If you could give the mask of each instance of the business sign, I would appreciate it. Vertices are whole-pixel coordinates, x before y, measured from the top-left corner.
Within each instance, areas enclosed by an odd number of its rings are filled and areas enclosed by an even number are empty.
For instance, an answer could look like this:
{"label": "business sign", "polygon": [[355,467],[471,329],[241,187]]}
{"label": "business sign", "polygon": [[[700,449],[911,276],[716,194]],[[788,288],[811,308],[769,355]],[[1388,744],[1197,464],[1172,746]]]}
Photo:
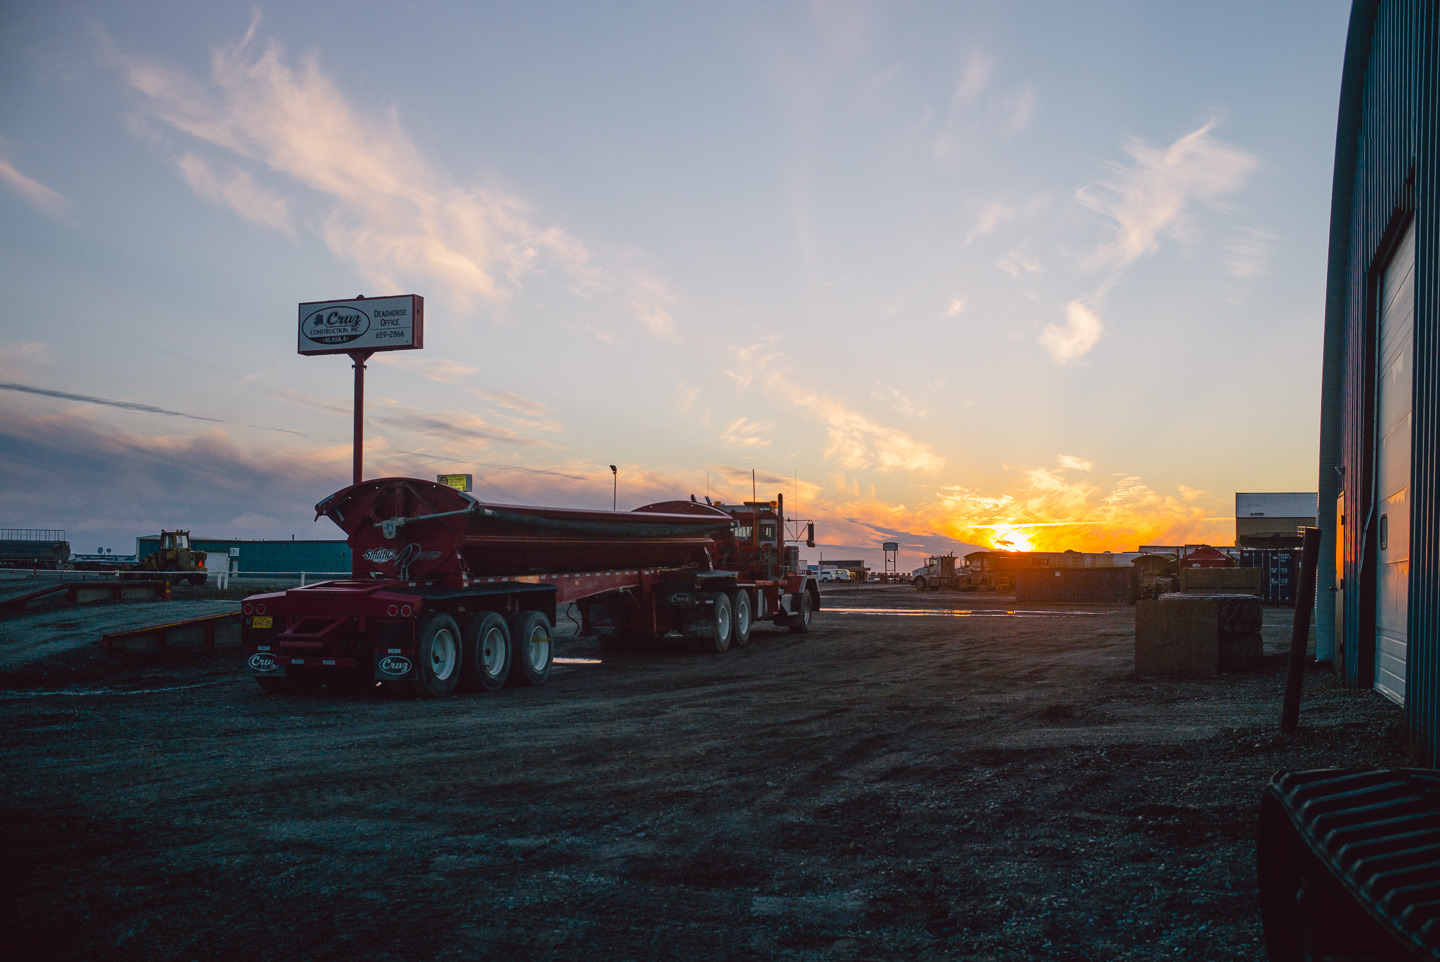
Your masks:
{"label": "business sign", "polygon": [[419,349],[423,347],[423,297],[415,295],[299,303],[298,354],[313,355],[386,350]]}
{"label": "business sign", "polygon": [[472,490],[473,476],[470,474],[449,474],[437,476],[437,482],[442,485],[448,486],[467,493]]}

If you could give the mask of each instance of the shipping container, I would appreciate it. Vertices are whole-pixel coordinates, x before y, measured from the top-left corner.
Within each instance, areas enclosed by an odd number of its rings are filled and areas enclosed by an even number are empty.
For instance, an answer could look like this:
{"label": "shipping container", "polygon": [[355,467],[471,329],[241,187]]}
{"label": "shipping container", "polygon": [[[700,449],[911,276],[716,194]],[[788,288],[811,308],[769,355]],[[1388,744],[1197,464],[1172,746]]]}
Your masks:
{"label": "shipping container", "polygon": [[1263,572],[1261,598],[1264,603],[1293,606],[1295,602],[1295,593],[1299,575],[1300,552],[1289,550],[1257,549],[1241,549],[1240,554],[1240,566],[1244,568],[1257,568]]}
{"label": "shipping container", "polygon": [[1015,571],[1015,596],[1017,602],[1054,602],[1063,603],[1124,604],[1133,600],[1134,567],[1120,567],[1070,568],[1048,568],[1042,567],[1020,568]]}

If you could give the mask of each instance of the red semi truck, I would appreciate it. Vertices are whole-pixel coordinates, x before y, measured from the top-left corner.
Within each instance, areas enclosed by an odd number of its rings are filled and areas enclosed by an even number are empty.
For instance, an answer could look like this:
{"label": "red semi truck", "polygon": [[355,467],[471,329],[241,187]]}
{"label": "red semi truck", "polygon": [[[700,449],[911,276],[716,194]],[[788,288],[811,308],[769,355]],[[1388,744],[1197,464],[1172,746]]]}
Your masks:
{"label": "red semi truck", "polygon": [[604,647],[678,632],[717,652],[748,643],[752,624],[763,619],[798,632],[807,632],[821,601],[816,578],[798,565],[798,548],[786,546],[782,500],[728,506],[690,501],[663,502],[627,512],[485,504],[451,487],[417,479],[386,478],[349,486],[320,502],[315,510],[345,530],[352,554],[352,578],[246,597],[242,604],[242,640],[251,674],[266,692],[306,691],[323,686],[369,688],[378,680],[394,691],[419,697],[441,697],[458,690],[492,690],[505,685],[540,685],[550,674],[556,608],[573,603],[580,610],[581,634],[596,635]]}

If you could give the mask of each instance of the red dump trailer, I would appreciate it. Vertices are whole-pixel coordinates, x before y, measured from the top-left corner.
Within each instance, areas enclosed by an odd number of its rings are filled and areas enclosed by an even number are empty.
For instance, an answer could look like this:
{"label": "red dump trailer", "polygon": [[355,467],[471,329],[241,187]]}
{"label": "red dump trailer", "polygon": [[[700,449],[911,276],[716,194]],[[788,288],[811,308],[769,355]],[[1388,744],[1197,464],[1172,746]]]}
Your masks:
{"label": "red dump trailer", "polygon": [[573,603],[581,615],[581,634],[596,635],[604,646],[679,633],[717,651],[748,643],[752,624],[763,619],[797,632],[807,631],[821,602],[816,578],[799,568],[796,549],[785,547],[782,500],[729,506],[683,501],[656,503],[628,512],[487,504],[444,485],[412,478],[385,478],[349,486],[320,502],[315,510],[345,530],[352,555],[352,578],[249,596],[242,604],[242,639],[250,672],[263,689],[274,692],[311,690],[323,686],[370,688],[377,680],[399,693],[436,698],[460,690],[493,690],[506,684],[539,685],[549,676],[556,608]]}

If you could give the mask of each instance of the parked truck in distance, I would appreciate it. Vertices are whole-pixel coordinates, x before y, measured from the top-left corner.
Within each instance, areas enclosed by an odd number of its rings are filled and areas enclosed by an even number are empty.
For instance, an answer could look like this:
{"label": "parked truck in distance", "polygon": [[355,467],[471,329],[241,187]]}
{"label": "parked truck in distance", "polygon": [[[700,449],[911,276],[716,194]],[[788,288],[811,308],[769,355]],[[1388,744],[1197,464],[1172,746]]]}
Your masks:
{"label": "parked truck in distance", "polygon": [[963,588],[967,589],[971,588],[967,574],[962,567],[957,567],[957,558],[953,553],[941,556],[932,556],[927,559],[926,564],[912,572],[912,583],[917,591],[934,591],[942,588],[954,590]]}
{"label": "parked truck in distance", "polygon": [[315,510],[345,530],[352,555],[351,578],[250,596],[242,602],[242,638],[249,670],[261,688],[271,692],[309,691],[321,686],[368,688],[379,682],[398,694],[437,698],[456,691],[543,684],[552,668],[552,634],[558,607],[573,604],[580,615],[580,634],[594,636],[605,648],[678,634],[716,653],[749,642],[752,626],[762,620],[798,632],[808,631],[821,600],[815,576],[798,567],[798,548],[786,547],[782,500],[726,505],[681,500],[647,505],[630,512],[486,504],[451,487],[413,478],[387,478],[354,484],[321,501]]}
{"label": "parked truck in distance", "polygon": [[25,568],[37,570],[59,570],[69,567],[70,547],[64,530],[54,529],[0,529],[0,568]]}
{"label": "parked truck in distance", "polygon": [[913,570],[911,580],[917,591],[946,589],[965,591],[1013,591],[1015,586],[1015,572],[1025,556],[1015,552],[999,551],[977,551],[966,555],[963,564],[959,563],[953,554],[928,557],[926,565]]}

